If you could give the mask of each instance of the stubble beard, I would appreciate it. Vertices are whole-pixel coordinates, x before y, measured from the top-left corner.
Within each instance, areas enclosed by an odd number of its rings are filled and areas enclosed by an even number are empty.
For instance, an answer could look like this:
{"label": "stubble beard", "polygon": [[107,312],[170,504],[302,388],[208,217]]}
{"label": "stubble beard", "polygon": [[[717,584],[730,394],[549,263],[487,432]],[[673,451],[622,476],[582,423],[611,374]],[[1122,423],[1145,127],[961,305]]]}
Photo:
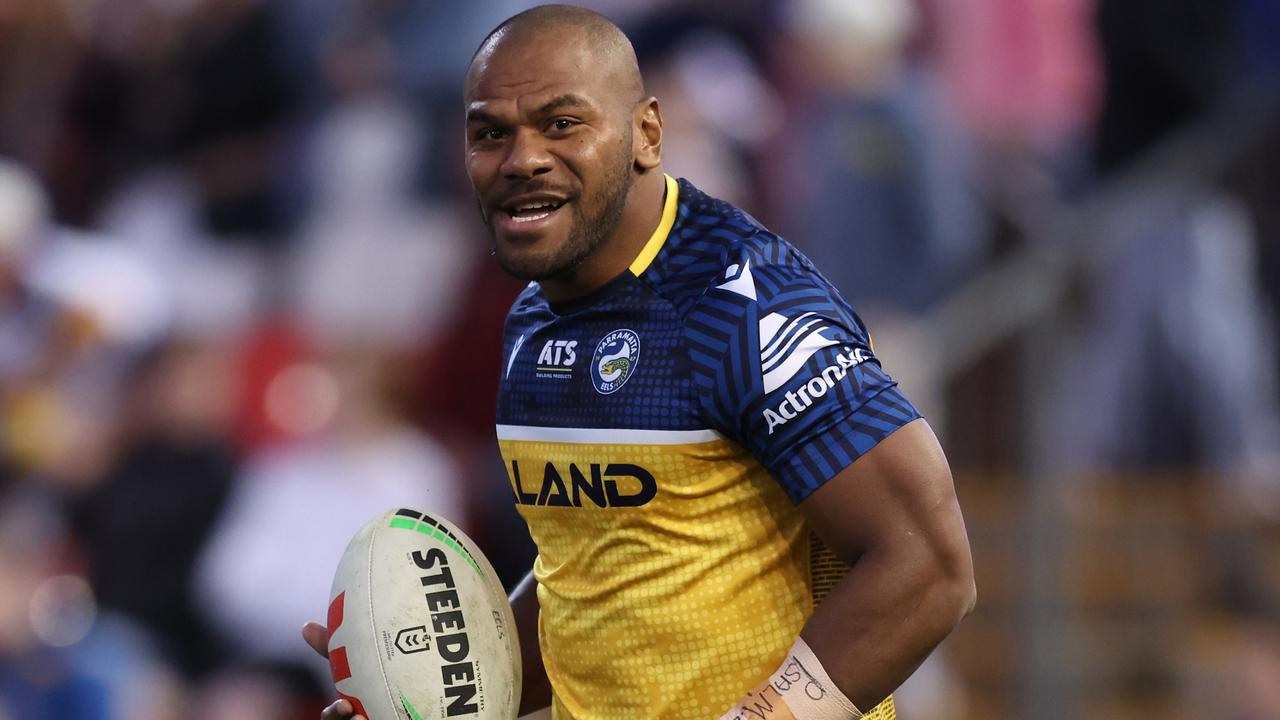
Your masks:
{"label": "stubble beard", "polygon": [[588,216],[581,202],[570,203],[573,216],[569,235],[563,244],[548,254],[537,256],[515,256],[504,251],[497,241],[491,218],[482,216],[494,240],[492,251],[504,272],[520,280],[531,281],[557,280],[571,277],[586,260],[615,233],[620,223],[634,178],[629,150],[633,144],[629,133],[619,155],[601,193],[603,203],[598,212]]}

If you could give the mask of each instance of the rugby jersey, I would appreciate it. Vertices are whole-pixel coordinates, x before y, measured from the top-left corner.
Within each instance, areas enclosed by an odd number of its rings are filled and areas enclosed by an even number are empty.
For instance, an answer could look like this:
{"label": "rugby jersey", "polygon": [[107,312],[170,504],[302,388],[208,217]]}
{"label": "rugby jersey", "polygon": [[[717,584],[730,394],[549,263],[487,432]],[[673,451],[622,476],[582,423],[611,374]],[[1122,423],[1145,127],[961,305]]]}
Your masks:
{"label": "rugby jersey", "polygon": [[[541,653],[554,691],[552,714],[558,720],[669,718],[700,720],[718,717],[777,668],[825,589],[814,584],[817,573],[832,581],[830,556],[815,562],[809,531],[796,505],[889,434],[919,416],[875,358],[863,322],[804,256],[745,212],[668,176],[662,221],[629,269],[587,297],[553,305],[534,282],[517,298],[507,319],[496,429],[513,496],[536,544]],[[870,717],[892,718],[891,698]]]}

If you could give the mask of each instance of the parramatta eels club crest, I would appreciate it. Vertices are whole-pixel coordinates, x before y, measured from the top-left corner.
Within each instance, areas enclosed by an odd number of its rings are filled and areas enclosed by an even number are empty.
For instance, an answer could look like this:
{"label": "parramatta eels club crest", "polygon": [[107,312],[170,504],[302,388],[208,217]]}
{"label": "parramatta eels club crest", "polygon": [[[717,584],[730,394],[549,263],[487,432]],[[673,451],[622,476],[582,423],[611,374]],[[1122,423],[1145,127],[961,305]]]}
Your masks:
{"label": "parramatta eels club crest", "polygon": [[629,329],[619,329],[606,334],[597,345],[592,359],[591,372],[592,383],[598,392],[606,395],[617,391],[634,373],[639,358],[640,342],[638,334]]}

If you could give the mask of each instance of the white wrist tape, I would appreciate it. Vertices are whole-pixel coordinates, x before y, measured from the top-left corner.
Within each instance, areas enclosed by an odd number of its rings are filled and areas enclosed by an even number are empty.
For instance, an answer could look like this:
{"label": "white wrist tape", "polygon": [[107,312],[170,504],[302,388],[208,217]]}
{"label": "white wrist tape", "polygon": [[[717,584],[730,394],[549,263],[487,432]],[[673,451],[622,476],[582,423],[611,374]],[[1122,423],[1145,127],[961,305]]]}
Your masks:
{"label": "white wrist tape", "polygon": [[856,720],[864,714],[847,698],[831,679],[803,638],[797,638],[781,665],[763,684],[748,694],[719,720]]}

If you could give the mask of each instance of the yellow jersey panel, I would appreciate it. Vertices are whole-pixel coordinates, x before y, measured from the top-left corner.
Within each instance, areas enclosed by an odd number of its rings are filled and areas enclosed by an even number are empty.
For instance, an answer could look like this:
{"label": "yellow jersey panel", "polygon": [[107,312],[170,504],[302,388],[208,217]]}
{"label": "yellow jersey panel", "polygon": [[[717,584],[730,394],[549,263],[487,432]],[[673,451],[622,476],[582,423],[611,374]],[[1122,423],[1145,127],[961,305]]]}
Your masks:
{"label": "yellow jersey panel", "polygon": [[[661,718],[700,720],[718,717],[762,677],[775,670],[813,608],[808,577],[809,543],[803,519],[778,485],[744,449],[723,438],[692,444],[596,444],[499,439],[514,494],[540,551],[534,567],[541,609],[540,640],[557,701],[556,718],[582,720]],[[610,499],[643,498],[644,504],[613,506]]]}

